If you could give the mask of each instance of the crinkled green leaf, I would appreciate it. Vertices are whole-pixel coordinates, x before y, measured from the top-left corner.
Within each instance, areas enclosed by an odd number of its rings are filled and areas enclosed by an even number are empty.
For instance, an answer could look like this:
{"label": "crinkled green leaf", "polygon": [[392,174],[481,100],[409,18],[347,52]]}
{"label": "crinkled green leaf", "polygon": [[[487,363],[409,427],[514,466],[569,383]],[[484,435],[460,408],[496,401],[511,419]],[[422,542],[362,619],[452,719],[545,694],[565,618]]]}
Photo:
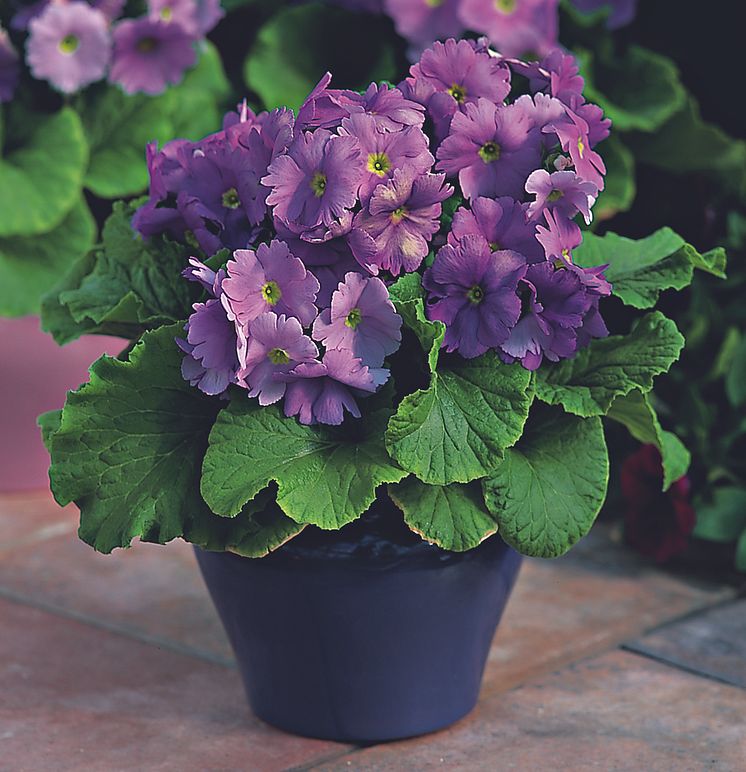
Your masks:
{"label": "crinkled green leaf", "polygon": [[691,459],[690,453],[676,435],[662,429],[655,411],[647,394],[643,394],[640,390],[634,389],[628,394],[615,399],[607,415],[627,427],[631,435],[640,442],[655,445],[661,453],[664,472],[663,491],[668,490],[672,484],[687,473]]}
{"label": "crinkled green leaf", "polygon": [[536,380],[536,397],[549,404],[561,405],[570,413],[586,417],[606,414],[616,398],[627,394],[636,388],[645,393],[651,390],[655,376],[667,371],[678,358],[684,345],[684,339],[673,322],[658,311],[641,318],[629,334],[594,340],[588,347],[579,351],[576,357],[539,369]]}
{"label": "crinkled green leaf", "polygon": [[693,535],[698,538],[724,543],[730,543],[738,539],[742,532],[746,530],[746,488],[732,486],[716,487],[713,492],[711,500],[699,500],[696,505],[697,520]]}
{"label": "crinkled green leaf", "polygon": [[612,135],[596,149],[601,155],[606,166],[605,186],[594,206],[594,215],[599,220],[608,219],[620,212],[626,211],[632,206],[636,194],[635,171],[634,157],[627,147],[616,137]]}
{"label": "crinkled green leaf", "polygon": [[407,525],[424,539],[445,549],[459,552],[469,550],[497,531],[496,520],[486,509],[478,482],[462,485],[456,483],[445,486],[424,484],[413,476],[399,483],[388,487],[389,495],[402,512]]}
{"label": "crinkled green leaf", "polygon": [[58,227],[47,233],[38,236],[0,238],[0,315],[15,316],[39,313],[43,296],[75,262],[89,251],[95,238],[96,228],[93,218],[84,200],[80,199]]}
{"label": "crinkled green leaf", "polygon": [[[79,335],[92,331],[110,334],[122,334],[127,331],[135,336],[145,329],[186,318],[190,312],[192,293],[189,283],[178,279],[180,273],[187,264],[188,252],[183,246],[160,239],[144,240],[133,231],[130,222],[134,209],[118,201],[104,227],[102,249],[96,251],[92,258],[74,267],[73,272],[45,299],[43,326],[61,342],[75,338],[75,324]],[[86,266],[92,266],[88,273],[82,274]]]}
{"label": "crinkled green leaf", "polygon": [[450,369],[441,368],[433,376],[429,388],[412,393],[402,400],[386,431],[386,446],[394,459],[405,469],[427,483],[441,485],[457,482],[465,483],[488,475],[502,457],[504,449],[515,443],[521,435],[534,394],[531,374],[518,365],[505,365],[492,351],[472,360],[455,360]]}
{"label": "crinkled green leaf", "polygon": [[[282,9],[262,26],[246,61],[244,73],[247,85],[261,97],[267,109],[284,106],[297,110],[320,78],[328,71],[334,73],[336,87],[365,88],[371,81],[394,80],[397,71],[394,53],[387,33],[389,20],[368,15],[361,18],[359,14],[340,8],[315,2]],[[360,35],[361,23],[365,25],[365,35]]]}
{"label": "crinkled green leaf", "polygon": [[535,411],[530,418],[523,436],[516,446],[507,450],[503,461],[483,484],[486,505],[496,518],[502,538],[523,554],[547,558],[556,557],[566,552],[589,531],[605,499],[609,471],[608,456],[600,418],[579,418],[555,409]]}
{"label": "crinkled green leaf", "polygon": [[71,108],[64,108],[53,115],[29,114],[23,116],[14,130],[12,120],[4,144],[0,149],[0,238],[45,234],[58,227],[80,200],[83,178],[88,160],[88,149],[82,125],[76,113]]}
{"label": "crinkled green leaf", "polygon": [[51,449],[51,441],[53,436],[59,429],[61,424],[62,410],[58,409],[40,414],[37,419],[37,423],[40,428],[43,442],[49,452]]}
{"label": "crinkled green leaf", "polygon": [[208,398],[185,382],[180,373],[181,353],[173,342],[181,327],[174,325],[147,334],[132,352],[128,362],[104,356],[92,366],[90,382],[68,396],[58,429],[52,434],[50,479],[55,498],[63,505],[75,500],[81,510],[80,538],[104,553],[129,545],[134,538],[163,543],[179,536],[210,549],[232,549],[243,554],[262,554],[280,544],[298,530],[298,526],[271,509],[257,518],[250,507],[231,522],[210,513],[199,493],[199,475],[209,433],[221,404],[219,400]]}
{"label": "crinkled green leaf", "polygon": [[277,483],[277,503],[286,514],[298,523],[312,523],[324,529],[335,529],[356,519],[372,505],[379,485],[403,479],[407,474],[390,460],[383,443],[383,433],[391,410],[385,409],[376,411],[362,421],[336,429],[320,426],[304,426],[295,419],[285,417],[277,405],[262,407],[241,393],[221,412],[210,435],[209,447],[204,461],[201,488],[204,498],[215,512],[231,517],[273,481]]}

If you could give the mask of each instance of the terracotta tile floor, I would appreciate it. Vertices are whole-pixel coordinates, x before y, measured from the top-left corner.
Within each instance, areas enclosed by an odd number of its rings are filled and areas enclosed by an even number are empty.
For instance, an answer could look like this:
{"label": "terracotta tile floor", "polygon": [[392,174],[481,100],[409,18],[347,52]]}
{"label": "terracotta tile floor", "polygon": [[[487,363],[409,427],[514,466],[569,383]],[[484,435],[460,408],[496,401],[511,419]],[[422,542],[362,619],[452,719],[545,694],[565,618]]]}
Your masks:
{"label": "terracotta tile floor", "polygon": [[142,544],[105,558],[77,541],[75,508],[58,509],[46,493],[0,496],[0,771],[47,770],[240,770],[325,769],[608,770],[746,770],[746,605],[733,588],[673,577],[646,565],[615,545],[602,526],[567,557],[551,562],[527,561],[490,653],[480,705],[472,715],[437,735],[363,749],[288,736],[259,722],[246,708],[229,648],[187,545],[176,543],[163,547]]}

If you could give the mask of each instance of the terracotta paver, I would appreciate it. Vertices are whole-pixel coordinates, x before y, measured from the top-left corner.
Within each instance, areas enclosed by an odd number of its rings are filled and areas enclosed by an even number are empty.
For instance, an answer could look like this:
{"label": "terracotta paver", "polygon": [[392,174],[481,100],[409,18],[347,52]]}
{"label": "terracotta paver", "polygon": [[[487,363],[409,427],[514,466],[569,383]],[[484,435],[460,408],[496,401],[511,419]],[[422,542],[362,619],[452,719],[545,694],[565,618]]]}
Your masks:
{"label": "terracotta paver", "polygon": [[746,758],[746,691],[701,678],[631,653],[616,651],[566,668],[539,681],[482,701],[474,713],[450,729],[433,735],[352,752],[329,763],[308,767],[330,770],[422,770],[426,769],[551,771],[622,770],[653,772],[685,772],[708,769],[742,772]]}
{"label": "terracotta paver", "polygon": [[276,731],[253,717],[248,709],[235,671],[158,648],[22,605],[0,599],[0,770],[40,772],[71,770],[197,770],[210,769],[277,770],[338,755],[347,746],[296,737]]}
{"label": "terracotta paver", "polygon": [[630,650],[636,651],[686,669],[742,687],[746,689],[746,600],[740,600],[732,603],[728,603],[662,628],[627,645]]}
{"label": "terracotta paver", "polygon": [[16,550],[26,545],[38,543],[46,539],[63,534],[75,534],[77,527],[78,511],[72,504],[62,510],[53,500],[50,493],[42,490],[29,493],[0,493],[0,550]]}

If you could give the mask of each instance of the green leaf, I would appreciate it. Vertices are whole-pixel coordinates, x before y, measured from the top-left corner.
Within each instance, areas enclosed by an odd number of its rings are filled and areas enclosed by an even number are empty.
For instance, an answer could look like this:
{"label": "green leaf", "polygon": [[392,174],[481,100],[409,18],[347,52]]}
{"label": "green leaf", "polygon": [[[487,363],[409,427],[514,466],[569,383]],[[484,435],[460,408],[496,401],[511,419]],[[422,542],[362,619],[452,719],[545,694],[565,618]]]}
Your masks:
{"label": "green leaf", "polygon": [[721,247],[715,248],[703,254],[698,253],[694,248],[689,245],[685,245],[685,249],[694,267],[695,268],[723,279],[727,278],[726,274],[727,256],[725,249]]}
{"label": "green leaf", "polygon": [[43,325],[61,343],[88,332],[122,334],[128,331],[128,337],[136,337],[145,329],[186,318],[189,314],[192,297],[189,282],[174,279],[187,264],[188,248],[160,239],[144,240],[133,232],[130,222],[134,208],[118,201],[103,230],[103,247],[90,258],[74,267],[73,272],[45,299]]}
{"label": "green leaf", "polygon": [[735,351],[729,368],[725,378],[725,390],[728,398],[731,404],[734,408],[739,408],[746,403],[746,335],[744,335]]}
{"label": "green leaf", "polygon": [[608,413],[608,417],[626,426],[632,436],[642,443],[655,445],[661,453],[664,471],[663,490],[668,490],[672,484],[687,473],[691,459],[689,452],[680,440],[672,433],[663,430],[648,395],[635,388],[628,395],[616,397]]}
{"label": "green leaf", "polygon": [[[282,9],[262,26],[245,64],[245,78],[247,85],[261,97],[267,109],[284,106],[297,110],[320,78],[328,71],[335,74],[335,87],[364,88],[372,81],[394,80],[397,71],[386,20],[367,15],[363,17],[353,12],[316,2]],[[360,25],[364,19],[365,35],[360,35]]]}
{"label": "green leaf", "polygon": [[447,486],[427,485],[412,476],[397,485],[390,485],[388,489],[390,497],[403,513],[405,521],[409,527],[427,541],[445,549],[459,552],[471,549],[498,530],[495,518],[486,510],[479,485],[475,482],[467,485],[452,484]]}
{"label": "green leaf", "polygon": [[736,545],[735,566],[738,571],[746,571],[746,529],[741,534]]}
{"label": "green leaf", "polygon": [[504,449],[516,442],[521,435],[534,394],[531,374],[518,365],[506,365],[491,351],[473,360],[455,360],[451,369],[442,369],[433,374],[431,384],[427,390],[419,390],[405,397],[389,423],[385,438],[389,453],[405,469],[427,483],[441,485],[457,482],[465,483],[488,475],[503,455]]}
{"label": "green leaf", "polygon": [[54,115],[29,114],[18,120],[19,126],[8,132],[0,161],[0,238],[44,234],[59,226],[80,200],[83,177],[88,161],[88,150],[82,125],[77,115],[72,109],[64,108]]}
{"label": "green leaf", "polygon": [[[175,324],[147,334],[133,350],[129,362],[103,356],[92,366],[90,383],[69,394],[58,430],[52,435],[50,480],[56,500],[63,505],[75,500],[81,510],[80,538],[104,553],[129,545],[134,538],[163,543],[180,536],[209,549],[233,549],[244,554],[263,554],[299,530],[296,525],[270,511],[266,515],[267,521],[254,517],[255,511],[249,508],[229,524],[209,511],[199,495],[199,474],[209,432],[220,406],[220,400],[210,399],[184,381],[180,373],[181,355],[173,340],[181,328]],[[49,430],[52,419],[44,419]]]}
{"label": "green leaf", "polygon": [[209,446],[204,462],[201,488],[204,498],[215,512],[230,518],[274,480],[278,485],[277,502],[283,512],[298,523],[312,523],[324,529],[335,529],[356,519],[372,505],[378,485],[403,479],[407,475],[390,460],[383,443],[383,433],[390,410],[375,411],[365,421],[336,430],[320,426],[304,426],[293,418],[286,418],[278,406],[261,407],[241,392],[220,414],[210,435]]}
{"label": "green leaf", "polygon": [[548,404],[561,405],[569,412],[584,417],[606,414],[617,397],[628,394],[636,388],[645,393],[652,388],[654,377],[667,371],[678,358],[684,345],[684,339],[673,322],[659,312],[653,312],[641,318],[629,334],[594,340],[588,347],[579,351],[576,357],[541,369],[537,372],[536,387],[537,397]]}
{"label": "green leaf", "polygon": [[84,200],[80,199],[57,228],[47,233],[38,236],[0,238],[0,315],[15,316],[39,313],[43,295],[51,288],[76,260],[88,252],[94,241],[96,230],[95,222]]}
{"label": "green leaf", "polygon": [[589,531],[605,499],[609,472],[608,456],[600,418],[581,419],[553,409],[532,412],[525,433],[515,447],[506,451],[505,458],[489,479],[483,482],[485,504],[497,519],[500,533],[503,539],[523,554],[540,557],[556,557],[566,552]]}
{"label": "green leaf", "polygon": [[620,212],[627,211],[632,205],[636,196],[635,167],[634,157],[627,147],[617,138],[613,136],[607,139],[597,148],[603,158],[607,171],[605,179],[605,187],[599,196],[594,208],[594,215],[599,220],[606,220]]}
{"label": "green leaf", "polygon": [[51,449],[51,441],[53,436],[59,429],[61,424],[62,410],[58,409],[40,414],[37,419],[37,423],[40,428],[44,445],[49,452]]}
{"label": "green leaf", "polygon": [[696,505],[697,518],[693,535],[698,538],[724,543],[734,542],[746,528],[746,488],[731,486],[715,488],[710,501],[702,500],[698,501]]}
{"label": "green leaf", "polygon": [[606,116],[612,120],[615,131],[627,132],[633,130],[654,132],[685,104],[686,91],[681,83],[677,67],[671,59],[639,46],[631,45],[623,56],[610,49],[594,61],[588,52],[579,52],[583,75],[586,79],[584,95],[589,101],[597,103],[602,107]]}

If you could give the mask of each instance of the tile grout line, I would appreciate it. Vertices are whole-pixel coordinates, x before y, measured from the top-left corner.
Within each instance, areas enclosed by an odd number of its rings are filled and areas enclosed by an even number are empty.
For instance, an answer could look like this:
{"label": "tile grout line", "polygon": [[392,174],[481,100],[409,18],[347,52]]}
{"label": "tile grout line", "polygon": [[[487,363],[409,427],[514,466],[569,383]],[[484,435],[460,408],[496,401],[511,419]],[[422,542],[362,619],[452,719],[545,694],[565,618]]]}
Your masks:
{"label": "tile grout line", "polygon": [[159,649],[164,649],[180,655],[202,660],[211,664],[235,670],[237,666],[233,660],[188,646],[99,619],[84,613],[59,607],[0,587],[0,598],[21,605],[26,606],[97,629],[134,640]]}
{"label": "tile grout line", "polygon": [[359,746],[354,745],[331,752],[306,763],[286,768],[282,772],[308,772],[319,767],[321,765],[343,758],[347,755],[353,754],[381,744],[382,743],[376,743],[371,745]]}

